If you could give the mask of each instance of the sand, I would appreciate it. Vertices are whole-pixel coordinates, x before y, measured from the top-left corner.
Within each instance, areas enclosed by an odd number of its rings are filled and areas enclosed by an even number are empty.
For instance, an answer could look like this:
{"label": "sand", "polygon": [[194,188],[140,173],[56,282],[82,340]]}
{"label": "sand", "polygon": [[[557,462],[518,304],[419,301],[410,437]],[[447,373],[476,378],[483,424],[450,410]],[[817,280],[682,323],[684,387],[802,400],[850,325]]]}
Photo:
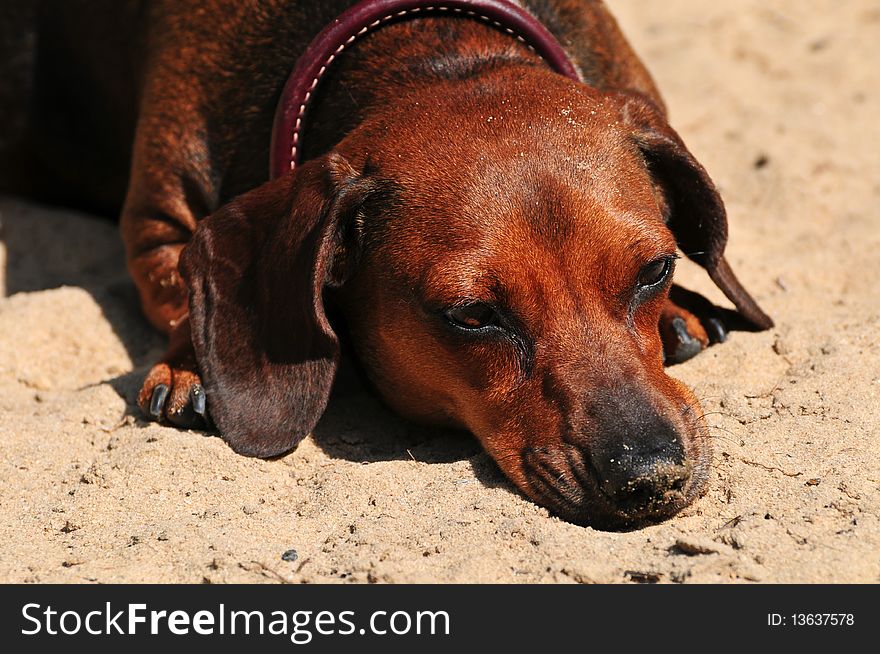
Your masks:
{"label": "sand", "polygon": [[[880,578],[880,283],[880,9],[873,0],[666,2],[612,0],[611,5],[636,49],[651,68],[670,106],[673,123],[721,187],[731,217],[729,260],[779,326],[762,334],[742,333],[670,372],[696,388],[712,428],[715,460],[708,495],[665,524],[629,533],[607,533],[567,524],[517,494],[471,438],[408,426],[390,414],[345,372],[325,418],[298,450],[274,462],[238,457],[219,439],[142,422],[131,402],[141,379],[164,345],[140,316],[114,223],[8,198],[0,202],[3,248],[0,253],[0,506],[0,582],[877,582]],[[723,299],[695,266],[683,266],[679,278],[719,302]]]}

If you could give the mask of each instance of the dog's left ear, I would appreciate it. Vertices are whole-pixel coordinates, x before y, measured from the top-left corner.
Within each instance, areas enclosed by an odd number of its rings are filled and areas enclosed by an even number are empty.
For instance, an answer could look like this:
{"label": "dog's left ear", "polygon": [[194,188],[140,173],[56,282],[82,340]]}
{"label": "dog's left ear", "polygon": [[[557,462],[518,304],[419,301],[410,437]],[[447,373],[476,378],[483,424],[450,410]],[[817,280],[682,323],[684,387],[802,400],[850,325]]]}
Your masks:
{"label": "dog's left ear", "polygon": [[767,329],[773,326],[773,320],[766,315],[737,279],[723,255],[728,233],[725,207],[719,194],[708,174],[687,149],[679,136],[669,125],[665,117],[651,101],[637,94],[623,94],[621,114],[629,127],[655,182],[661,188],[666,205],[668,225],[675,236],[679,247],[687,256],[705,268],[713,281],[734,304],[742,316],[758,329]]}

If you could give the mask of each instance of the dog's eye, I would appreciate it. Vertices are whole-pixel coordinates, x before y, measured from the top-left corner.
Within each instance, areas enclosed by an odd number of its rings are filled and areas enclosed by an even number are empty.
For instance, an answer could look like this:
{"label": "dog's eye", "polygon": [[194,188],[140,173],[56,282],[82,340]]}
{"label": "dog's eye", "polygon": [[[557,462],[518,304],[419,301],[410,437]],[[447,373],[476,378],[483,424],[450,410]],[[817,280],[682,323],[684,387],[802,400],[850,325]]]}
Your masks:
{"label": "dog's eye", "polygon": [[447,319],[455,326],[463,329],[472,330],[477,330],[495,324],[497,319],[497,314],[494,308],[484,303],[475,303],[449,309],[445,314]]}
{"label": "dog's eye", "polygon": [[650,263],[643,267],[639,275],[638,284],[641,289],[659,285],[667,279],[673,268],[673,257],[665,257]]}

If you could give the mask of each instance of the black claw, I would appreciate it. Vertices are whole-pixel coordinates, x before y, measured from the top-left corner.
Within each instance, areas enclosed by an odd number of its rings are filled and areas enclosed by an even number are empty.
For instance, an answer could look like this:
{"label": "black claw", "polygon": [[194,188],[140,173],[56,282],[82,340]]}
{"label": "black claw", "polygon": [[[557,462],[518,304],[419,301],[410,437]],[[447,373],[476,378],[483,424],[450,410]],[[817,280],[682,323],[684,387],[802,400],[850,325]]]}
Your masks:
{"label": "black claw", "polygon": [[193,411],[207,421],[206,404],[206,397],[205,392],[202,386],[196,383],[192,388],[190,393]]}
{"label": "black claw", "polygon": [[161,419],[163,409],[170,390],[168,386],[164,384],[160,384],[155,387],[151,397],[149,412],[150,416],[155,420]]}
{"label": "black claw", "polygon": [[692,336],[687,330],[687,326],[685,320],[679,317],[672,319],[672,327],[676,335],[679,342],[672,353],[666,356],[666,363],[680,363],[691,358],[700,352],[702,348],[700,341]]}
{"label": "black claw", "polygon": [[174,413],[169,413],[168,418],[171,423],[181,428],[197,430],[204,430],[209,429],[210,424],[210,420],[207,414],[206,401],[206,396],[203,387],[197,384],[192,386],[189,394],[189,398],[186,404]]}
{"label": "black claw", "polygon": [[197,384],[192,387],[191,394],[192,404],[194,412],[201,418],[201,424],[197,427],[208,432],[213,430],[214,426],[210,416],[207,410],[206,393],[202,386]]}
{"label": "black claw", "polygon": [[687,323],[682,317],[677,317],[672,320],[672,326],[678,337],[680,342],[685,343],[693,339],[687,330]]}
{"label": "black claw", "polygon": [[704,327],[709,337],[710,343],[724,343],[727,339],[728,333],[728,329],[720,318],[716,317],[710,317],[705,320]]}

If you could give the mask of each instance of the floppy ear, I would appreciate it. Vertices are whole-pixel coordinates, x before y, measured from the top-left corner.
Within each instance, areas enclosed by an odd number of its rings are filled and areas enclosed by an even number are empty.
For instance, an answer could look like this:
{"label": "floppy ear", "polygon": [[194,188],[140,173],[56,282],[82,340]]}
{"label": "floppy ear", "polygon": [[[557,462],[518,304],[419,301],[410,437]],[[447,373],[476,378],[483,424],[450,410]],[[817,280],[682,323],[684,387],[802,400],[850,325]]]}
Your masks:
{"label": "floppy ear", "polygon": [[626,95],[622,111],[625,120],[633,130],[634,138],[643,155],[652,176],[662,192],[668,214],[667,222],[677,241],[679,248],[690,258],[705,268],[713,281],[734,304],[742,316],[758,329],[767,329],[773,326],[773,321],[762,310],[737,279],[723,255],[728,233],[725,207],[719,194],[708,174],[687,149],[679,136],[669,125],[662,113],[647,99],[634,95]]}
{"label": "floppy ear", "polygon": [[338,363],[339,342],[325,315],[322,294],[325,284],[339,282],[339,263],[344,222],[356,209],[361,186],[357,174],[340,155],[331,154],[309,162],[290,173],[241,196],[201,222],[180,258],[180,269],[190,289],[189,301],[193,343],[212,418],[227,443],[238,453],[265,458],[287,452],[312,430],[325,408]]}

